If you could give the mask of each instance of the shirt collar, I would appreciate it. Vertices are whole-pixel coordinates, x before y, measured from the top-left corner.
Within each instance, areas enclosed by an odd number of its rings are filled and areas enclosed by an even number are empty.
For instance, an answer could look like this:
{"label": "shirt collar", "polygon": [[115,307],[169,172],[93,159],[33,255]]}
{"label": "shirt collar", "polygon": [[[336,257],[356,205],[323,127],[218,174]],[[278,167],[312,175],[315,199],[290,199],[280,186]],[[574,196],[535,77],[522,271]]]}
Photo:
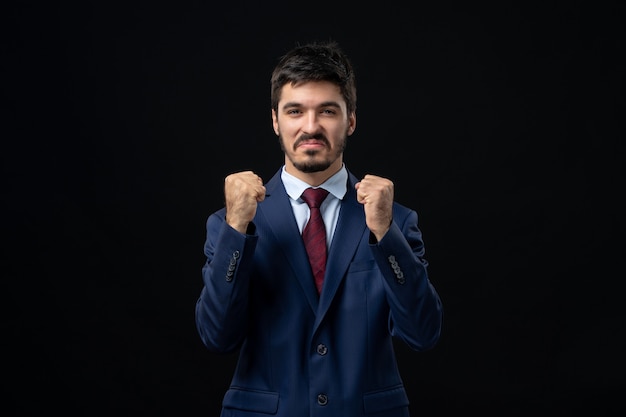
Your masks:
{"label": "shirt collar", "polygon": [[[347,184],[348,174],[344,163],[339,171],[324,182],[318,187],[325,189],[337,199],[342,200],[347,191]],[[287,193],[293,200],[298,200],[306,188],[312,187],[310,185],[303,181],[286,172],[284,164],[281,173],[281,178]]]}

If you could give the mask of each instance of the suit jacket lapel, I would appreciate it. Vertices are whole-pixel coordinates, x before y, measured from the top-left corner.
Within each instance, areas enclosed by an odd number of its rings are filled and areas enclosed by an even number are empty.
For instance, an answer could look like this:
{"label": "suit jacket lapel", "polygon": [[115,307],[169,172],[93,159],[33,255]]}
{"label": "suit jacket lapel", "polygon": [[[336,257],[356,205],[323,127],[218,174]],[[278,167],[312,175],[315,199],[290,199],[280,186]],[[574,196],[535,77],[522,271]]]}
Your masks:
{"label": "suit jacket lapel", "polygon": [[257,209],[257,216],[263,216],[290,265],[301,286],[311,308],[315,312],[318,307],[318,297],[312,273],[309,267],[308,259],[305,248],[296,224],[289,198],[280,179],[280,169],[266,185],[266,197]]}
{"label": "suit jacket lapel", "polygon": [[266,199],[257,207],[257,216],[262,216],[282,250],[301,286],[304,294],[311,308],[316,314],[316,328],[329,308],[354,255],[365,233],[369,233],[366,227],[363,207],[356,199],[356,192],[354,188],[357,179],[350,173],[347,193],[341,203],[341,208],[333,240],[329,249],[324,285],[321,293],[318,297],[311,271],[308,265],[308,259],[305,248],[296,224],[288,196],[280,179],[280,169],[266,185]]}
{"label": "suit jacket lapel", "polygon": [[329,252],[326,269],[324,285],[320,297],[320,301],[317,312],[316,325],[317,326],[330,306],[339,286],[362,239],[364,233],[369,233],[365,223],[364,211],[362,205],[357,202],[354,186],[356,182],[356,178],[351,175],[348,182],[348,189],[346,195],[342,201],[340,213]]}

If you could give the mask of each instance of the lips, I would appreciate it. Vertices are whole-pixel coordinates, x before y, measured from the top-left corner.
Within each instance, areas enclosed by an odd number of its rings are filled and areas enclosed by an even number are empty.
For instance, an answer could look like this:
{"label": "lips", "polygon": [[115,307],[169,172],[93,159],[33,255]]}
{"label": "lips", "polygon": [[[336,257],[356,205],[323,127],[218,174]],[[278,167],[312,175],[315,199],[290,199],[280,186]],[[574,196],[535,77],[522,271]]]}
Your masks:
{"label": "lips", "polygon": [[310,148],[324,148],[326,147],[326,143],[324,141],[316,140],[302,140],[297,146],[297,147]]}

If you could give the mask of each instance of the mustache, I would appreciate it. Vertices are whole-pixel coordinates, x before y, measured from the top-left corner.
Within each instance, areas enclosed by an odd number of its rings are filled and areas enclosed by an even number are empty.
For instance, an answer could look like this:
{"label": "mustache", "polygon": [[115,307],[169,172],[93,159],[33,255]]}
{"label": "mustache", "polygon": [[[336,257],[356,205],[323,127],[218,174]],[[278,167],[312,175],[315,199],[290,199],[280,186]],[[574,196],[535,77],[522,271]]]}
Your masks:
{"label": "mustache", "polygon": [[316,133],[318,134],[304,134],[299,137],[294,143],[293,147],[296,148],[303,142],[309,140],[314,139],[318,141],[322,142],[328,147],[330,147],[330,144],[328,140],[325,135],[321,133]]}

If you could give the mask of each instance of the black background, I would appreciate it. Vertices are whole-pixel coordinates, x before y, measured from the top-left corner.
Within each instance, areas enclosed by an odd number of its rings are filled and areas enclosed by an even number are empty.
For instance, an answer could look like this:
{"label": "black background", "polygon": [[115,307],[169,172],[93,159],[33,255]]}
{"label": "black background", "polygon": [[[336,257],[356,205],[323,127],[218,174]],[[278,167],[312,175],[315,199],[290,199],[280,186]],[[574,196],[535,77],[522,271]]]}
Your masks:
{"label": "black background", "polygon": [[625,254],[624,151],[625,5],[616,1],[474,2],[353,3],[279,3],[139,2],[23,3],[4,7],[3,24],[2,267],[3,404],[15,417],[56,413],[91,416],[217,416],[235,361],[235,355],[218,356],[205,351],[195,330],[194,308],[202,283],[204,223],[208,214],[222,205],[222,179],[233,170],[252,169],[268,180],[284,159],[270,125],[269,75],[278,57],[300,41],[336,39],[353,59],[359,91],[356,133],[350,138],[344,161],[358,175],[372,173],[393,179],[398,201],[418,210],[433,281],[444,302],[445,321],[441,344],[427,353],[413,353],[398,344],[399,359],[414,415],[437,416],[461,413],[506,416],[617,415],[623,411],[625,318],[621,296]]}

